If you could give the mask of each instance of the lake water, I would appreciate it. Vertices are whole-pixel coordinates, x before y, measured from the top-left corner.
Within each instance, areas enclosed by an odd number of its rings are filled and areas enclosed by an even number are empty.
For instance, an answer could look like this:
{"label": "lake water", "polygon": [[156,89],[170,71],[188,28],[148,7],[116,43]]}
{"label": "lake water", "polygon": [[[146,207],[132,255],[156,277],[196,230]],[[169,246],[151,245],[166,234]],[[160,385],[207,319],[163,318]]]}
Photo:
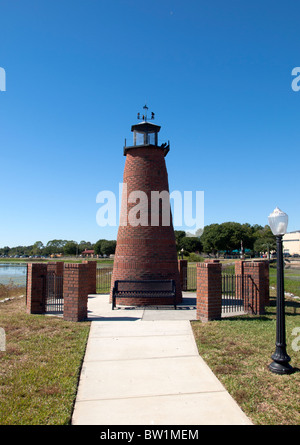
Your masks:
{"label": "lake water", "polygon": [[16,285],[26,285],[27,268],[27,264],[20,264],[4,263],[0,263],[0,284],[8,284],[11,282]]}

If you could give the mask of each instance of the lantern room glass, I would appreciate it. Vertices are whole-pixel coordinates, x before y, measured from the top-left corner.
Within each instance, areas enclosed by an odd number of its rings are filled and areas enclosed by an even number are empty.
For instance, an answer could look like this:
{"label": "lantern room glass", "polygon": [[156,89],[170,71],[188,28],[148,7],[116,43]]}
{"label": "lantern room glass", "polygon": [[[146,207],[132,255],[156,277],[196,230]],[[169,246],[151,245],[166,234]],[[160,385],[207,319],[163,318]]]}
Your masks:
{"label": "lantern room glass", "polygon": [[157,132],[142,132],[134,131],[134,146],[143,145],[157,145]]}

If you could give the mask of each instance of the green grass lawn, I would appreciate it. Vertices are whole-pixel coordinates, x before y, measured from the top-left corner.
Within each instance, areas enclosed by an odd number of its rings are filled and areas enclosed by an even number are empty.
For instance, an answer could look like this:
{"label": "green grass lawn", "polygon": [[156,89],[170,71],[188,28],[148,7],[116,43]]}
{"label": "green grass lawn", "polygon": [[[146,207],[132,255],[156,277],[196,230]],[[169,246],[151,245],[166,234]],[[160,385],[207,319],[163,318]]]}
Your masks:
{"label": "green grass lawn", "polygon": [[192,325],[199,353],[254,424],[271,425],[300,425],[300,419],[300,350],[293,350],[300,347],[300,338],[295,336],[295,328],[300,328],[300,302],[289,298],[286,299],[286,327],[287,351],[291,358],[290,364],[298,370],[294,374],[280,376],[270,372],[268,366],[272,361],[270,356],[275,350],[276,328],[276,316],[275,297],[271,295],[270,304],[264,316],[242,316],[204,323],[196,321]]}
{"label": "green grass lawn", "polygon": [[75,323],[67,322],[59,318],[42,315],[28,315],[25,310],[25,297],[8,301],[0,304],[0,327],[5,328],[6,338],[6,351],[0,351],[0,425],[57,425],[70,423],[74,401],[76,396],[78,380],[83,359],[90,326],[90,322]]}
{"label": "green grass lawn", "polygon": [[[300,297],[300,269],[294,269],[288,268],[290,269],[284,269],[284,286],[285,292],[288,292]],[[274,266],[269,268],[269,280],[270,286],[276,287],[276,264],[274,268]]]}
{"label": "green grass lawn", "polygon": [[[0,304],[0,327],[4,328],[6,333],[6,351],[0,352],[0,425],[33,425],[42,424],[57,425],[70,423],[83,358],[90,327],[89,322],[75,323],[67,322],[59,318],[42,315],[28,315],[25,309],[25,297],[15,299]],[[269,371],[268,366],[271,361],[271,354],[275,351],[276,320],[275,291],[274,290],[264,316],[241,316],[205,323],[197,321],[191,323],[200,354],[236,401],[255,424],[272,425],[300,425],[300,372],[285,376],[275,375]],[[300,342],[295,335],[295,329],[300,327],[300,300],[286,298],[286,319],[287,351],[291,358],[291,366],[300,369]],[[299,287],[300,271],[289,269],[285,271],[285,290],[297,294]],[[17,292],[21,293],[25,289],[1,286],[0,291],[0,299],[15,296]],[[270,284],[276,286],[276,269],[270,268]]]}

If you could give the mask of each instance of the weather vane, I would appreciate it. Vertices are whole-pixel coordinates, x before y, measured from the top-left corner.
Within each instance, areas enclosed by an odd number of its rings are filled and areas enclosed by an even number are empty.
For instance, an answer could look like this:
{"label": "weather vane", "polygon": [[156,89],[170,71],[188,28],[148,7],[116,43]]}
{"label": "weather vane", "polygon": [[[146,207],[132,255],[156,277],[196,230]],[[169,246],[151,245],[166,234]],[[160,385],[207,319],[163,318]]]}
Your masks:
{"label": "weather vane", "polygon": [[[147,116],[147,112],[148,108],[146,104],[143,108],[145,111],[145,112],[141,117],[139,112],[137,115],[137,118],[140,119],[141,119],[146,122],[147,122],[148,118]],[[150,120],[153,120],[155,118],[155,114],[152,112],[151,111],[151,116]]]}

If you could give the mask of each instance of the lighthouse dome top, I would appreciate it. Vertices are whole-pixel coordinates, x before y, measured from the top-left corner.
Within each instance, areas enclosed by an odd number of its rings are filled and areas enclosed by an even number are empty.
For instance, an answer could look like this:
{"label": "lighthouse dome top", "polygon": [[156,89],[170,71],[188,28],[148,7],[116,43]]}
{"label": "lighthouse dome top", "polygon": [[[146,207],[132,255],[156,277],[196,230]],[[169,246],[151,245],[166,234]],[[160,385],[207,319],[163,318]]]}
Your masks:
{"label": "lighthouse dome top", "polygon": [[136,131],[142,133],[157,133],[160,131],[161,127],[151,122],[145,121],[139,123],[131,126],[131,131]]}
{"label": "lighthouse dome top", "polygon": [[143,121],[131,126],[131,130],[133,133],[133,145],[130,147],[126,147],[126,138],[125,140],[124,155],[126,155],[129,149],[136,147],[146,146],[150,148],[150,147],[154,147],[162,149],[165,156],[169,150],[169,144],[165,143],[159,146],[158,141],[158,134],[161,128],[161,126],[155,124],[150,121],[154,120],[155,113],[151,112],[151,116],[149,119],[147,115],[148,108],[146,104],[143,108],[146,111],[141,116],[138,112],[137,118]]}

